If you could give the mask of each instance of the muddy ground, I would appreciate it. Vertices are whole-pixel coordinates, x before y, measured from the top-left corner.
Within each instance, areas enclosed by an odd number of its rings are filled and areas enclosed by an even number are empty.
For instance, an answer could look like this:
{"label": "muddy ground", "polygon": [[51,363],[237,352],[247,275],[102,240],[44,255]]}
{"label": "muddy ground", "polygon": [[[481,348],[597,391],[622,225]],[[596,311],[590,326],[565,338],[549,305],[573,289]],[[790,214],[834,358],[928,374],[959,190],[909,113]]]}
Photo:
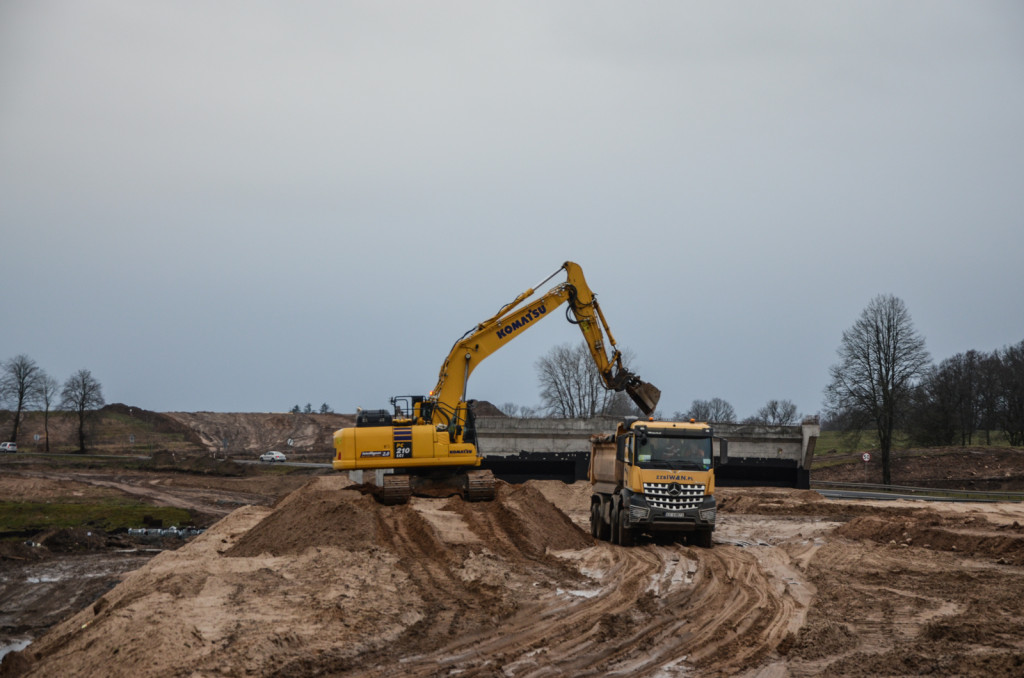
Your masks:
{"label": "muddy ground", "polygon": [[593,541],[586,527],[589,486],[548,480],[500,486],[496,502],[468,505],[459,500],[414,498],[408,506],[382,507],[337,474],[222,478],[166,473],[2,468],[0,496],[32,498],[126,492],[160,504],[190,506],[208,519],[209,530],[185,543],[129,543],[123,537],[66,533],[41,547],[7,547],[0,561],[0,625],[6,640],[34,639],[26,648],[5,657],[0,674],[34,676],[318,676],[748,676],[1024,676],[1024,506],[1013,503],[844,502],[824,499],[815,491],[721,488],[719,524],[713,549],[645,543],[630,549]]}

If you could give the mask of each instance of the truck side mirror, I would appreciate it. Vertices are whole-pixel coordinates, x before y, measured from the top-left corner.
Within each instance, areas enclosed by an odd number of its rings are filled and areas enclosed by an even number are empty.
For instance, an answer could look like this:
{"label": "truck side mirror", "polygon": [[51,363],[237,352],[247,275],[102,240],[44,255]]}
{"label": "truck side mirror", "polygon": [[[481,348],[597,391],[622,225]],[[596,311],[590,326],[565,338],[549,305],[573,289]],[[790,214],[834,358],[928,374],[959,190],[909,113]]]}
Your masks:
{"label": "truck side mirror", "polygon": [[718,463],[721,465],[726,465],[728,462],[728,440],[723,438],[719,438],[719,459]]}

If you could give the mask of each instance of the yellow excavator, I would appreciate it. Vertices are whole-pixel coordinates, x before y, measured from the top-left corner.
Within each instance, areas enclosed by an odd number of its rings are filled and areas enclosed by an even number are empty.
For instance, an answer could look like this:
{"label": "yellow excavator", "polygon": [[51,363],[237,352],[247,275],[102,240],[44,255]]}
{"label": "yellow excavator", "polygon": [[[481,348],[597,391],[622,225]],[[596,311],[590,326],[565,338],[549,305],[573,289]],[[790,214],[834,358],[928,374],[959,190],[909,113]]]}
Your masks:
{"label": "yellow excavator", "polygon": [[[374,493],[383,504],[404,504],[413,493],[431,496],[456,493],[471,501],[488,501],[494,498],[495,485],[492,471],[480,468],[483,457],[476,444],[476,431],[471,403],[465,400],[469,376],[479,363],[549,315],[562,304],[567,302],[566,319],[580,328],[606,388],[626,392],[645,415],[653,414],[661,392],[624,367],[621,355],[602,312],[577,263],[566,262],[554,273],[501,308],[494,316],[477,325],[456,342],[442,366],[435,389],[427,396],[400,396],[390,399],[394,410],[359,410],[355,426],[334,432],[334,469],[342,471],[387,469]],[[567,279],[531,301],[537,290],[564,270]]]}

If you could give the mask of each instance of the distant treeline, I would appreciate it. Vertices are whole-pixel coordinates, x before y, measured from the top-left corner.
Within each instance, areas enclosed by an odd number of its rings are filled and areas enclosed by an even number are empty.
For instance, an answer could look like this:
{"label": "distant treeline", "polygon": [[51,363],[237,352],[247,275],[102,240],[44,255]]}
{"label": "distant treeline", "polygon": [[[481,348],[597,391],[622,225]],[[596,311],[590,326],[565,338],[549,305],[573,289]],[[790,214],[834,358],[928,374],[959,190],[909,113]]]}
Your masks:
{"label": "distant treeline", "polygon": [[905,433],[918,444],[939,446],[948,445],[992,444],[992,431],[1003,433],[1011,446],[1024,445],[1024,340],[1017,344],[989,353],[972,350],[955,355],[931,367],[914,389],[906,416]]}

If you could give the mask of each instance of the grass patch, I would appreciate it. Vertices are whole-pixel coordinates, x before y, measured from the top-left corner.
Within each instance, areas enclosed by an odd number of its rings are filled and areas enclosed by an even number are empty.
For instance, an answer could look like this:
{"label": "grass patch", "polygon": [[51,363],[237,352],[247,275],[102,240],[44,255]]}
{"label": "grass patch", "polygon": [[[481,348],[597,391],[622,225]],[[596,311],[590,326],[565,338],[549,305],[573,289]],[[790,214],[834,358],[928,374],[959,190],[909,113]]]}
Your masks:
{"label": "grass patch", "polygon": [[0,502],[0,532],[18,532],[81,527],[89,527],[109,532],[121,528],[140,528],[146,526],[146,520],[160,520],[164,526],[192,524],[192,518],[188,510],[169,507],[158,507],[142,504],[124,504],[116,502],[85,503]]}
{"label": "grass patch", "polygon": [[848,457],[838,458],[820,457],[816,455],[812,464],[812,470],[821,470],[829,468],[848,465],[852,463]]}
{"label": "grass patch", "polygon": [[[822,431],[816,444],[815,459],[827,459],[831,455],[848,455],[866,451],[872,451],[880,449],[877,432],[872,430],[849,431]],[[1007,438],[1002,432],[995,431],[990,434],[990,444],[986,442],[985,432],[975,433],[971,440],[962,442],[958,437],[948,447],[956,448],[967,446],[973,446],[993,448],[1010,447]],[[909,436],[901,431],[895,431],[893,442],[893,453],[921,446],[912,441]]]}
{"label": "grass patch", "polygon": [[[836,431],[822,431],[816,444],[815,453],[816,457],[832,455],[848,455],[863,451],[876,450],[880,448],[876,430],[861,430],[852,432]],[[893,437],[893,450],[904,449],[910,445],[909,437],[897,430]]]}

